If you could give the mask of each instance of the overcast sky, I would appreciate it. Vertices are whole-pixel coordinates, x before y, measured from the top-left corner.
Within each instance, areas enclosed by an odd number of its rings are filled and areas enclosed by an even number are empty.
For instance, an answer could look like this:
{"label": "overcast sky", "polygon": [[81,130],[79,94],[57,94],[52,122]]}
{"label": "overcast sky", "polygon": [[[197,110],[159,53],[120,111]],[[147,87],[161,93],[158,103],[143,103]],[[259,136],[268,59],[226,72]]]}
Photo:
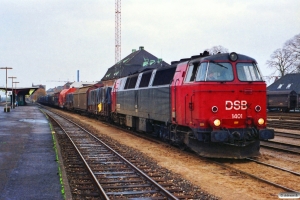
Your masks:
{"label": "overcast sky", "polygon": [[[272,71],[266,66],[266,62],[277,48],[281,48],[287,40],[300,33],[300,0],[248,0],[150,0],[146,1],[130,0],[123,0],[121,6],[121,32],[122,37],[121,46],[122,50],[121,57],[122,59],[140,46],[144,46],[147,51],[169,63],[172,61],[198,54],[207,48],[220,45],[232,51],[247,55],[256,59],[264,76],[270,75]],[[47,89],[65,84],[57,81],[75,81],[77,77],[77,70],[80,70],[80,81],[99,81],[104,75],[109,67],[113,66],[115,61],[115,0],[0,0],[0,67],[12,67],[12,70],[8,70],[8,76],[17,76],[14,80],[20,82],[17,87],[30,87],[32,83],[46,85]],[[0,70],[0,86],[5,86],[5,70]],[[11,88],[11,78],[7,85]]]}

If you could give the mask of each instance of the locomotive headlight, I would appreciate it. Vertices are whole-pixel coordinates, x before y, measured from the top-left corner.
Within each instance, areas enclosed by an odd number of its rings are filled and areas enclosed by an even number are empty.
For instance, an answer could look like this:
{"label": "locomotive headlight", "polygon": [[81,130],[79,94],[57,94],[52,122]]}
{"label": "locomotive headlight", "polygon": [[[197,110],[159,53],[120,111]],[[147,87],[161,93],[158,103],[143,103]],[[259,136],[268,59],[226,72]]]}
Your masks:
{"label": "locomotive headlight", "polygon": [[229,54],[229,59],[234,62],[238,59],[238,57],[237,53],[233,52]]}
{"label": "locomotive headlight", "polygon": [[257,122],[258,122],[259,125],[263,125],[264,123],[264,119],[263,118],[259,118]]}
{"label": "locomotive headlight", "polygon": [[217,127],[221,125],[221,121],[219,119],[215,119],[213,122],[213,124]]}

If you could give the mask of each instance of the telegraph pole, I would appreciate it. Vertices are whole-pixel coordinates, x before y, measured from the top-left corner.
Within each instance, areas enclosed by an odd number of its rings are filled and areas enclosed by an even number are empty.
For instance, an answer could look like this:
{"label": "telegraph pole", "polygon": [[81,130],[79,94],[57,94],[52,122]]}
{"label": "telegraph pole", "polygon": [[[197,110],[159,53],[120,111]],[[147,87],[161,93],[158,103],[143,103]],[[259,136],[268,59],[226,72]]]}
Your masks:
{"label": "telegraph pole", "polygon": [[5,112],[10,112],[10,109],[7,108],[7,70],[10,69],[14,69],[10,67],[1,67],[0,69],[5,69],[6,71],[6,105],[4,111]]}

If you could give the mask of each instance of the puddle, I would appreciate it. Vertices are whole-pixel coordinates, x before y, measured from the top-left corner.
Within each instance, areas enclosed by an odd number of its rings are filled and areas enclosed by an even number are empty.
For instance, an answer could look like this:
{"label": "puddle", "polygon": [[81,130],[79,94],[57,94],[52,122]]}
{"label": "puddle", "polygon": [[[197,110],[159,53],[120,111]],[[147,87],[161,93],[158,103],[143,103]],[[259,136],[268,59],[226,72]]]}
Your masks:
{"label": "puddle", "polygon": [[20,119],[22,120],[18,120],[22,122],[35,123],[48,123],[48,121],[47,120],[33,119]]}

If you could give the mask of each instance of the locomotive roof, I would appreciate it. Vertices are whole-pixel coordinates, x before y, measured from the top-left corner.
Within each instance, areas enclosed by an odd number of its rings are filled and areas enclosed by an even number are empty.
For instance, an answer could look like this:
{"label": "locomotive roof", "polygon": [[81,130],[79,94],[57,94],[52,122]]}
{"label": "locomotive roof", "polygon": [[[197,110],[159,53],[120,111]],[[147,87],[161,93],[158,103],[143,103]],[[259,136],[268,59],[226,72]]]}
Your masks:
{"label": "locomotive roof", "polygon": [[157,71],[164,70],[177,67],[177,65],[173,65],[175,64],[172,65],[162,66],[155,68],[148,68],[144,70],[138,71],[135,73],[131,73],[133,74],[128,75],[129,77],[134,76],[138,76],[140,72],[141,73],[152,73],[153,70],[157,69]]}
{"label": "locomotive roof", "polygon": [[[229,53],[219,53],[221,54],[216,54],[200,58],[201,62],[202,61],[208,60],[206,61],[215,60],[229,60]],[[238,60],[244,60],[249,61],[256,62],[256,60],[248,56],[241,54],[237,54],[238,56]]]}
{"label": "locomotive roof", "polygon": [[[161,70],[167,69],[170,68],[178,66],[176,65],[182,62],[192,61],[216,61],[229,60],[229,53],[221,53],[213,55],[209,55],[209,54],[205,52],[198,55],[192,56],[189,58],[184,58],[178,61],[173,61],[172,60],[171,65],[150,66],[149,66],[145,68],[139,66],[141,65],[131,65],[131,67],[127,69],[126,73],[121,76],[120,77],[120,78],[126,76],[137,75],[138,73],[145,72],[149,71],[150,74],[154,69]],[[256,64],[256,60],[248,56],[246,56],[242,54],[237,54],[238,56],[238,60],[248,61],[251,62],[255,62]],[[112,68],[111,67],[107,73],[111,72],[115,69]],[[102,81],[104,79],[103,77]]]}
{"label": "locomotive roof", "polygon": [[[177,64],[182,62],[191,61],[212,61],[225,60],[229,60],[229,54],[231,53],[220,53],[212,55],[209,55],[207,51],[204,51],[204,52],[198,55],[191,56],[190,58],[182,58],[181,60],[177,61],[172,61],[171,64]],[[245,55],[241,54],[237,54],[238,56],[238,60],[248,61],[257,63],[255,59]]]}

